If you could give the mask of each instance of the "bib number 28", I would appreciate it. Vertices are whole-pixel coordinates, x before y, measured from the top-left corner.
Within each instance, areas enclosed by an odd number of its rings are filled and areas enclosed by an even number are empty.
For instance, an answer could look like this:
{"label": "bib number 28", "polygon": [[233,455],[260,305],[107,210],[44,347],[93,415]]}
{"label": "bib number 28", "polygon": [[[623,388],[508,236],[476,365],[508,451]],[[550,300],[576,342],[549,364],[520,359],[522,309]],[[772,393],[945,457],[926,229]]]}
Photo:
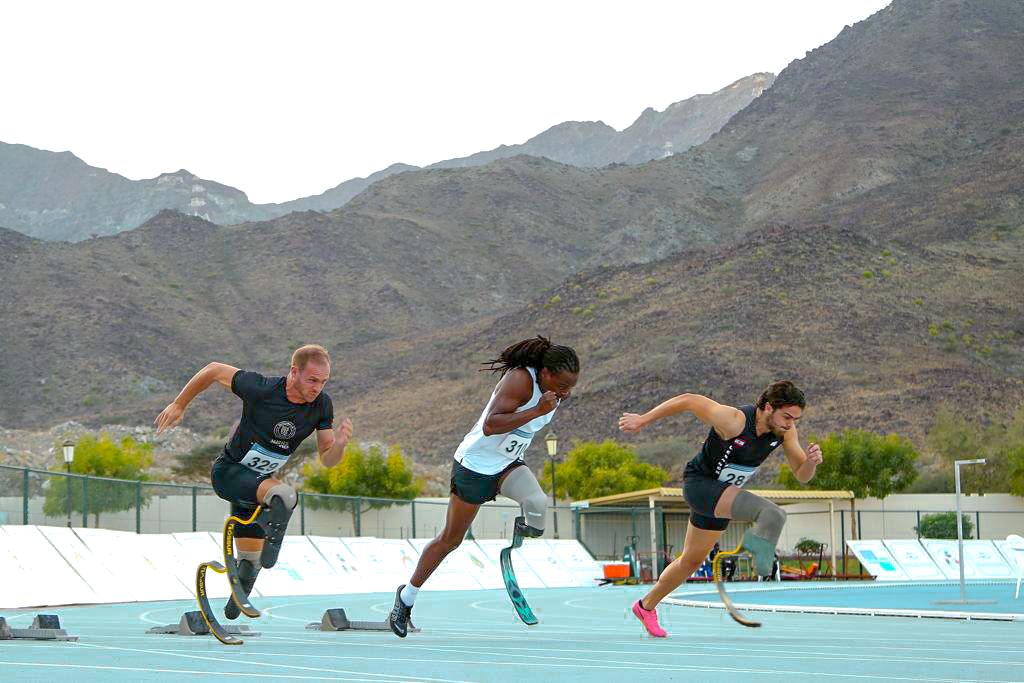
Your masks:
{"label": "bib number 28", "polygon": [[730,464],[723,469],[718,477],[719,481],[740,487],[747,483],[754,473],[756,468],[749,468],[733,464]]}

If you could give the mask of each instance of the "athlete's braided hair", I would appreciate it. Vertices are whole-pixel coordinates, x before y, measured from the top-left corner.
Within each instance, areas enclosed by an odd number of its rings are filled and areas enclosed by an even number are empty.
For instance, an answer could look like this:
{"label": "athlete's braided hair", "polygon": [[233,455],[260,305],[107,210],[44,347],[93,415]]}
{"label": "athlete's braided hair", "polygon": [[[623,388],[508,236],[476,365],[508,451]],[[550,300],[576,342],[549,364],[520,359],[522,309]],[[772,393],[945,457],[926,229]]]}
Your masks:
{"label": "athlete's braided hair", "polygon": [[485,363],[482,369],[500,373],[503,377],[510,370],[518,368],[533,368],[537,370],[546,368],[553,373],[567,371],[575,374],[579,372],[579,361],[576,353],[571,347],[552,344],[549,339],[538,336],[514,344],[502,351],[498,358]]}

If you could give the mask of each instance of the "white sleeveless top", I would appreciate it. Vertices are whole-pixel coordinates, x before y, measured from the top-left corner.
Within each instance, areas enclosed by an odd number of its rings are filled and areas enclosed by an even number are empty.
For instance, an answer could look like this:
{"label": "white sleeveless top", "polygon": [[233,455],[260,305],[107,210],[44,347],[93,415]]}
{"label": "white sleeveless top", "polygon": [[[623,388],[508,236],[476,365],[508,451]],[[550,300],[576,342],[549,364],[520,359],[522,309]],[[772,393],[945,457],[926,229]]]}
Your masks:
{"label": "white sleeveless top", "polygon": [[[550,422],[554,415],[555,410],[534,419],[508,433],[486,436],[483,432],[483,424],[497,393],[497,386],[490,399],[473,428],[464,438],[454,455],[455,460],[468,469],[479,474],[490,475],[499,473],[514,461],[523,457],[535,434]],[[533,380],[533,394],[529,401],[517,409],[516,413],[531,409],[538,404],[543,394],[537,381],[535,368],[526,368]]]}

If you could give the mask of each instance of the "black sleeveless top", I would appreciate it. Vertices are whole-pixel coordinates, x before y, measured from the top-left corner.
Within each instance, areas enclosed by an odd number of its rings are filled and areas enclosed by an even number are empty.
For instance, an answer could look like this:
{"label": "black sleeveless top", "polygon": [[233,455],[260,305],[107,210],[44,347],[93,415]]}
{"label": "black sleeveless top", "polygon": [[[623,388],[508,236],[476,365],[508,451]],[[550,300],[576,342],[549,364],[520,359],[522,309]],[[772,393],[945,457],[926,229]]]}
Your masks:
{"label": "black sleeveless top", "polygon": [[286,377],[267,377],[255,372],[240,370],[232,378],[230,390],[244,400],[241,420],[225,446],[224,453],[234,462],[241,462],[255,445],[268,450],[271,461],[285,459],[300,445],[302,441],[316,430],[332,429],[333,404],[326,392],[321,392],[312,403],[293,404],[286,396]]}
{"label": "black sleeveless top", "polygon": [[741,487],[752,477],[756,470],[784,440],[770,431],[759,437],[756,433],[756,407],[752,405],[738,407],[747,418],[743,431],[733,439],[723,440],[712,426],[704,442],[700,453],[689,462],[684,471],[684,478],[695,476],[714,478]]}

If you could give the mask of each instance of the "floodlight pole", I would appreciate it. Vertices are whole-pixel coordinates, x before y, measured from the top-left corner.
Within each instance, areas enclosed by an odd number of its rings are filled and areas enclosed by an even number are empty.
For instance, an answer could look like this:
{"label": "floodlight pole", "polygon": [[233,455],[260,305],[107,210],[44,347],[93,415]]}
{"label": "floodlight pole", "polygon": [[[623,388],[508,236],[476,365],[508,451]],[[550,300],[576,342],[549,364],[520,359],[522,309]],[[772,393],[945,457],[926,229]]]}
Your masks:
{"label": "floodlight pole", "polygon": [[965,576],[963,544],[963,528],[961,506],[961,486],[960,465],[983,464],[987,463],[985,459],[971,459],[969,460],[958,460],[954,461],[955,479],[956,515],[958,540],[959,562],[960,597],[962,602],[966,602]]}

